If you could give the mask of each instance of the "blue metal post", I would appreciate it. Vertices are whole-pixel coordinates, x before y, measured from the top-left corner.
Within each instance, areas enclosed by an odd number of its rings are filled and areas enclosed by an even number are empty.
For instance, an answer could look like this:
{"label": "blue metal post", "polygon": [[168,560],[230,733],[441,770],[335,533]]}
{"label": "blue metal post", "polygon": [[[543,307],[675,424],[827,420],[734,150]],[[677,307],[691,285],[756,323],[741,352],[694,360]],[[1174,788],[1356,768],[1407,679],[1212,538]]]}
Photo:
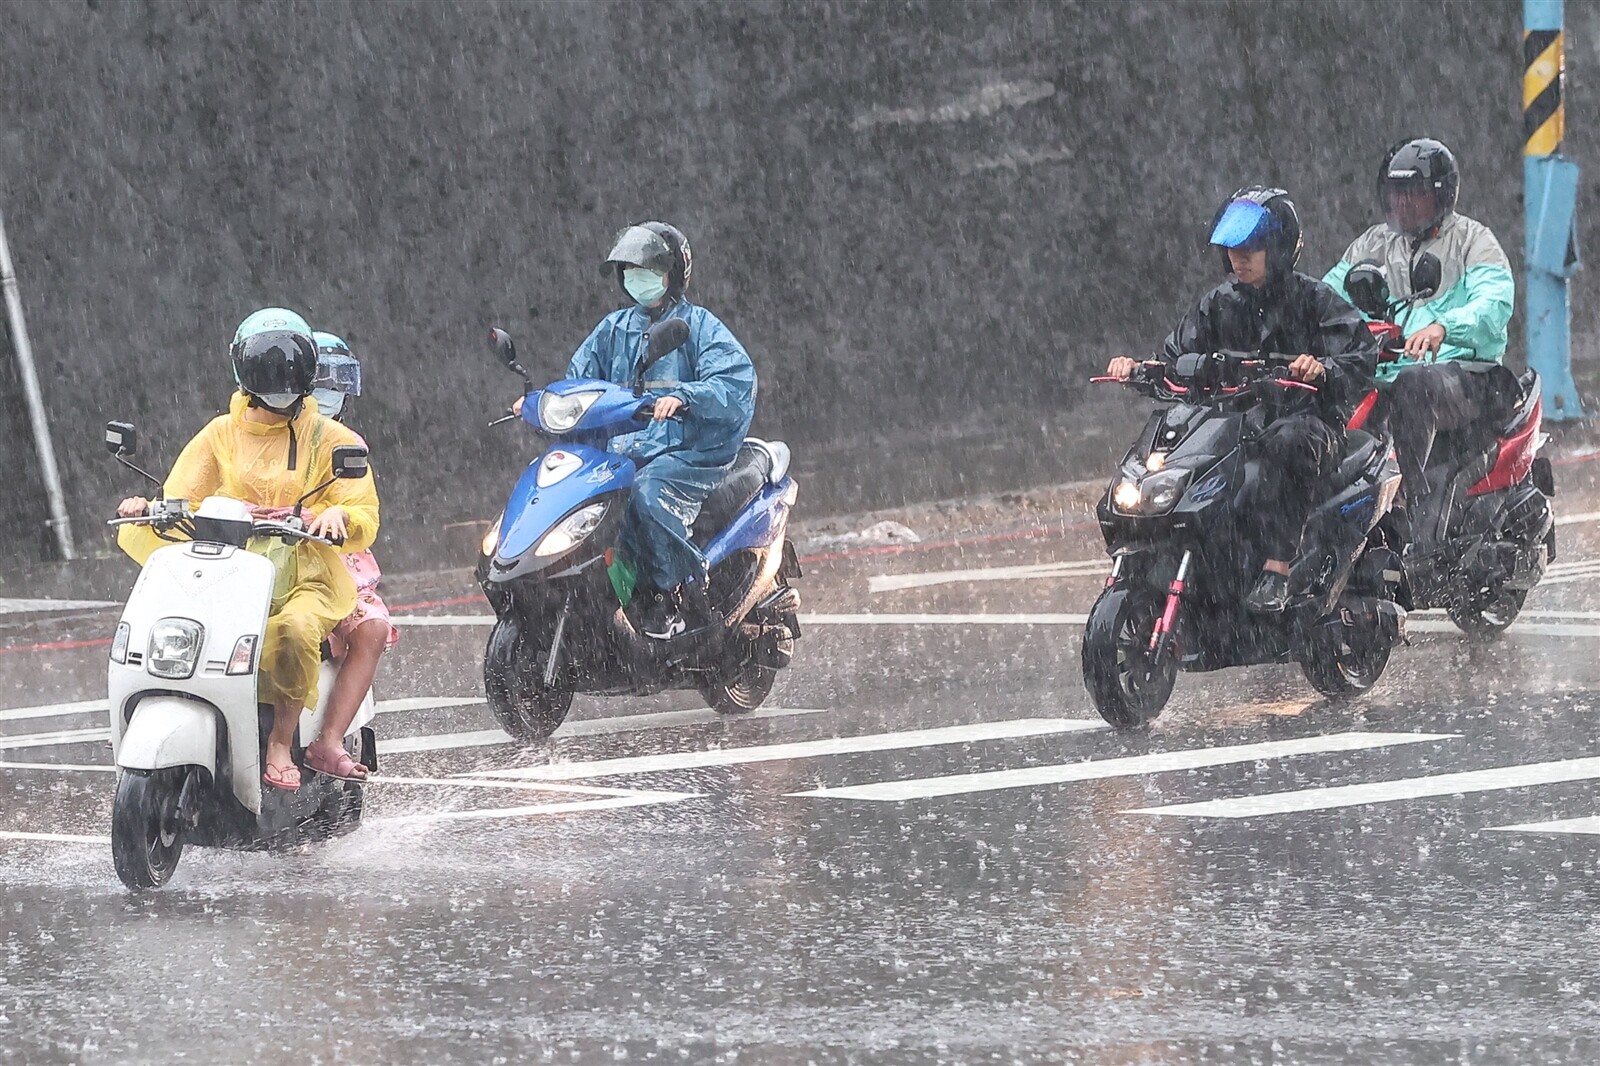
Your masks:
{"label": "blue metal post", "polygon": [[1563,0],[1524,0],[1524,60],[1525,280],[1527,361],[1542,376],[1545,418],[1552,420],[1576,419],[1584,417],[1571,370],[1569,279],[1579,267],[1575,223],[1579,167],[1558,154],[1564,132],[1563,73],[1564,69]]}

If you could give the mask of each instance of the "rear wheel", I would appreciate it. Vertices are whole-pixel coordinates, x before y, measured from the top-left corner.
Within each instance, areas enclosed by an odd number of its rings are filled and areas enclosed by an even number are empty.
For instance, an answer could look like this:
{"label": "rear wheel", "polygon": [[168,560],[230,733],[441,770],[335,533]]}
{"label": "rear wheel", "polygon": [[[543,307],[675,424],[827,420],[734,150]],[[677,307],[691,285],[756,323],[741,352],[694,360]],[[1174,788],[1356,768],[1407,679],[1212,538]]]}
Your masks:
{"label": "rear wheel", "polygon": [[1447,613],[1452,622],[1473,640],[1484,642],[1495,640],[1515,621],[1525,602],[1528,590],[1502,588],[1480,591],[1464,602],[1453,602],[1447,606]]}
{"label": "rear wheel", "polygon": [[485,653],[484,674],[486,696],[491,710],[501,727],[520,743],[536,743],[548,739],[563,722],[571,706],[573,694],[570,690],[547,687],[544,682],[545,652],[528,639],[523,629],[502,619],[493,627]]}
{"label": "rear wheel", "polygon": [[1091,609],[1083,636],[1082,661],[1085,683],[1099,714],[1117,729],[1141,729],[1158,716],[1174,689],[1178,659],[1170,642],[1158,660],[1148,644],[1164,605],[1164,596],[1150,589],[1121,588],[1104,591]]}
{"label": "rear wheel", "polygon": [[758,708],[772,691],[777,674],[777,670],[751,662],[723,675],[717,682],[700,687],[700,691],[709,706],[719,714],[728,715],[746,714]]}
{"label": "rear wheel", "polygon": [[125,886],[136,891],[158,888],[165,884],[176,870],[184,846],[184,833],[179,814],[179,801],[189,770],[180,767],[151,771],[124,770],[120,773],[112,813],[112,851],[116,872]]}
{"label": "rear wheel", "polygon": [[1300,664],[1305,677],[1319,693],[1333,699],[1352,698],[1364,694],[1378,681],[1387,665],[1391,650],[1387,643],[1379,642],[1370,646],[1352,643],[1349,631],[1341,627],[1326,627],[1324,632],[1317,635],[1301,655]]}

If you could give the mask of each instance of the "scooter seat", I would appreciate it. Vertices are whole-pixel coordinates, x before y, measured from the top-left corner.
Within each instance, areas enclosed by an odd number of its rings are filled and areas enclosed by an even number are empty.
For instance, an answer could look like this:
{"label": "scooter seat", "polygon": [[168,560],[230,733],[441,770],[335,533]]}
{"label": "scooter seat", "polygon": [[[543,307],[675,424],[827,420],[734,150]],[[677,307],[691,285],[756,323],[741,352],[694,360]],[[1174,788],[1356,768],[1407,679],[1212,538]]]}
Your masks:
{"label": "scooter seat", "polygon": [[774,453],[762,442],[747,439],[742,444],[727,474],[707,498],[691,530],[691,540],[698,547],[703,548],[734,519],[768,482],[773,471]]}
{"label": "scooter seat", "polygon": [[1381,446],[1381,441],[1373,435],[1361,430],[1346,430],[1345,455],[1332,479],[1332,492],[1338,492],[1352,484],[1361,476],[1375,457]]}

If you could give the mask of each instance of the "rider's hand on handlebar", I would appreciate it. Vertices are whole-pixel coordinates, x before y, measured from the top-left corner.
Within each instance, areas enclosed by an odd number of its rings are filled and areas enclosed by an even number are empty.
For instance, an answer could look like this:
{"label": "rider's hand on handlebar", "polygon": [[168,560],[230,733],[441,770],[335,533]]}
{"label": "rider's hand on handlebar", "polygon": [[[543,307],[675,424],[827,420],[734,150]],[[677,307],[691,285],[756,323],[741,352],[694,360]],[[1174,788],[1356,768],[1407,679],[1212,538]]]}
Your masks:
{"label": "rider's hand on handlebar", "polygon": [[310,521],[306,531],[310,535],[338,541],[344,539],[347,534],[347,513],[341,506],[334,505],[323,511]]}
{"label": "rider's hand on handlebar", "polygon": [[1431,361],[1436,357],[1440,347],[1445,340],[1446,330],[1441,324],[1433,323],[1414,334],[1406,340],[1404,352],[1407,357],[1418,360]]}
{"label": "rider's hand on handlebar", "polygon": [[511,412],[519,417],[521,414],[526,396],[518,398],[511,407]]}
{"label": "rider's hand on handlebar", "polygon": [[1140,361],[1126,357],[1115,357],[1109,363],[1105,375],[1126,382],[1140,366]]}
{"label": "rider's hand on handlebar", "polygon": [[143,517],[147,513],[150,501],[146,498],[141,496],[135,496],[122,500],[117,507],[117,513],[119,517],[126,518]]}
{"label": "rider's hand on handlebar", "polygon": [[1313,382],[1323,377],[1327,371],[1325,365],[1310,354],[1302,354],[1297,357],[1289,364],[1288,371],[1290,376],[1295,380],[1307,383]]}
{"label": "rider's hand on handlebar", "polygon": [[671,418],[685,406],[684,401],[676,397],[670,396],[665,396],[656,400],[652,416],[654,421],[663,421]]}

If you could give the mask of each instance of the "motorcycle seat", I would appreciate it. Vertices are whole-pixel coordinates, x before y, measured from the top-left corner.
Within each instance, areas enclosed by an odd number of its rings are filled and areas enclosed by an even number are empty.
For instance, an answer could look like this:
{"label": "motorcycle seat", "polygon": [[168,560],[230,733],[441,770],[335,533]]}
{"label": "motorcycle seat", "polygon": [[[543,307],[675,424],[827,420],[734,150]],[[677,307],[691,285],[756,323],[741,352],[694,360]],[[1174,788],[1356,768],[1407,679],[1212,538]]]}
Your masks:
{"label": "motorcycle seat", "polygon": [[1373,435],[1362,430],[1347,430],[1346,437],[1345,455],[1332,479],[1331,491],[1338,492],[1352,484],[1362,475],[1381,447],[1381,441]]}
{"label": "motorcycle seat", "polygon": [[[774,480],[778,457],[774,450],[782,445],[771,445],[754,438],[748,438],[742,444],[726,475],[707,498],[691,530],[691,541],[698,547],[703,548],[734,519],[765,485]],[[784,459],[788,448],[783,447]]]}
{"label": "motorcycle seat", "polygon": [[1514,408],[1510,416],[1499,429],[1498,436],[1503,439],[1514,436],[1524,428],[1539,409],[1542,401],[1542,391],[1537,376],[1533,371],[1529,371],[1518,381],[1520,395],[1513,397]]}

